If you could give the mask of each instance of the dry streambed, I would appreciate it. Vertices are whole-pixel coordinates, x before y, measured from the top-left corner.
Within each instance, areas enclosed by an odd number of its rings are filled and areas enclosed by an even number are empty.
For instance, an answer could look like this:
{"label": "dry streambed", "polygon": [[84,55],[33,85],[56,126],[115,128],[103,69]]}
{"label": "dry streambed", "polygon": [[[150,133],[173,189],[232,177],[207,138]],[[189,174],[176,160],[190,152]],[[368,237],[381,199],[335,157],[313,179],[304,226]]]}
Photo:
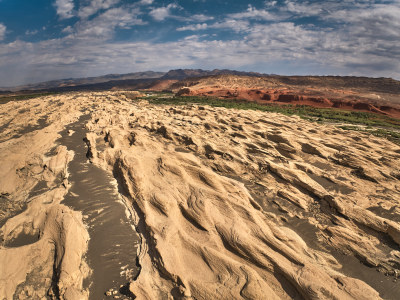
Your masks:
{"label": "dry streambed", "polygon": [[[361,133],[350,132],[277,114],[196,106],[176,107],[151,105],[145,102],[135,102],[118,93],[92,93],[55,96],[16,103],[7,103],[0,107],[4,129],[1,134],[1,161],[6,167],[1,169],[1,229],[3,244],[0,249],[0,281],[0,297],[38,297],[48,294],[65,299],[88,298],[98,299],[110,287],[118,287],[118,271],[133,270],[122,274],[132,281],[128,289],[122,287],[123,297],[135,296],[139,299],[164,299],[171,297],[186,299],[291,299],[380,299],[396,299],[399,294],[400,240],[400,147],[385,140]],[[140,242],[138,261],[141,267],[135,268],[137,236],[130,226],[130,218],[135,223]],[[45,127],[40,128],[38,120],[46,117]],[[30,124],[32,132],[19,133]],[[93,257],[104,254],[96,263]]]}
{"label": "dry streambed", "polygon": [[119,294],[119,290],[124,291],[123,286],[137,275],[138,271],[136,263],[137,244],[140,242],[135,230],[130,211],[126,209],[119,196],[116,182],[108,172],[88,162],[89,155],[85,139],[87,132],[85,125],[91,115],[85,115],[76,122],[67,126],[56,143],[64,145],[75,153],[74,159],[68,165],[69,179],[71,186],[62,203],[83,214],[85,223],[90,237],[86,259],[91,271],[91,275],[86,281],[86,285],[89,289],[89,295],[91,299],[102,299],[106,291]]}

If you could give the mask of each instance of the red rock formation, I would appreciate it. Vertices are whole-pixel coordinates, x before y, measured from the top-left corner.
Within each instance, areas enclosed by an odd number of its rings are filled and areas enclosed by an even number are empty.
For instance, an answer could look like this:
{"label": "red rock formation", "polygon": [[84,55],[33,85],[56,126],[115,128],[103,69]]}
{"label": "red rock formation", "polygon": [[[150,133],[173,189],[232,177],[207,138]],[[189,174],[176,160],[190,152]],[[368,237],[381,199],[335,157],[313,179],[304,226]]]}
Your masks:
{"label": "red rock formation", "polygon": [[[227,88],[203,87],[197,89],[193,88],[185,87],[178,91],[176,95],[181,96],[209,96],[227,99],[238,99],[265,104],[272,103],[279,104],[306,105],[315,107],[326,108],[330,107],[343,109],[378,113],[394,117],[400,117],[400,109],[389,106],[376,106],[370,103],[361,100],[337,98],[331,98],[329,99],[325,96],[316,96],[307,91],[303,92],[283,89],[259,89],[239,88],[231,89]],[[349,97],[351,94],[343,92],[344,96]]]}

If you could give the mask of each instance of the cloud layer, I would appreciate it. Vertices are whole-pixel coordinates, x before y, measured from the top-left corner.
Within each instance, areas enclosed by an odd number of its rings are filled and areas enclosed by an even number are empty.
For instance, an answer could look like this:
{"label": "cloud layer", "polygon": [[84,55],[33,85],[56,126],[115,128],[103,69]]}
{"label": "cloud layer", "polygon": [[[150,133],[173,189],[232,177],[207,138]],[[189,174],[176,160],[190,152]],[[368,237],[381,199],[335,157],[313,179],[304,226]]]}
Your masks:
{"label": "cloud layer", "polygon": [[6,32],[6,26],[4,24],[0,23],[0,41],[4,39]]}
{"label": "cloud layer", "polygon": [[[0,43],[0,70],[9,70],[0,74],[0,86],[10,85],[66,77],[72,77],[149,70],[164,70],[181,67],[222,68],[231,68],[269,73],[362,75],[400,78],[400,50],[398,46],[400,39],[400,1],[362,1],[349,0],[340,2],[334,1],[269,1],[260,6],[246,5],[240,10],[210,14],[210,10],[191,12],[185,1],[160,4],[152,0],[142,0],[134,3],[116,0],[81,0],[76,8],[72,0],[55,0],[54,6],[61,25],[65,24],[59,31],[59,37],[44,39],[33,43],[18,39]],[[0,24],[0,41],[4,38],[7,24]],[[75,20],[68,24],[65,20]]]}
{"label": "cloud layer", "polygon": [[67,19],[73,17],[74,4],[73,0],[56,0],[54,4],[54,5],[56,8],[57,13],[61,19]]}

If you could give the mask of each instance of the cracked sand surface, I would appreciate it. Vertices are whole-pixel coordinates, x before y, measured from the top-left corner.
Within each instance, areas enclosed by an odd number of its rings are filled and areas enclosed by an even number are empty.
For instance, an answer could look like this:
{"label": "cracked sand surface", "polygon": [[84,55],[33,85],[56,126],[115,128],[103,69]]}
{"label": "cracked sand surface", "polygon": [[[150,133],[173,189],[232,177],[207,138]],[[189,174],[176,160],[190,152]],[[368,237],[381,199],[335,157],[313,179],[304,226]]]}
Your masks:
{"label": "cracked sand surface", "polygon": [[[400,147],[384,139],[357,132],[351,132],[273,113],[232,110],[202,106],[156,106],[143,101],[130,101],[120,92],[81,93],[48,97],[1,105],[2,123],[11,122],[1,134],[1,161],[3,165],[0,180],[1,193],[8,206],[2,209],[1,221],[7,220],[0,230],[5,242],[13,239],[23,230],[27,233],[39,233],[39,241],[28,245],[12,248],[4,246],[0,247],[0,264],[3,271],[0,277],[0,297],[10,298],[13,294],[41,296],[56,285],[61,298],[88,297],[82,286],[82,279],[89,274],[82,258],[86,250],[88,237],[81,215],[60,203],[68,188],[67,164],[73,154],[60,146],[53,156],[44,155],[53,147],[59,131],[86,111],[91,113],[87,137],[93,163],[112,172],[118,181],[121,194],[136,216],[137,230],[142,239],[139,260],[141,271],[136,281],[131,282],[130,289],[139,299],[166,299],[172,297],[186,299],[377,299],[381,298],[391,299],[400,293],[399,283],[393,282],[399,273],[400,259],[400,195]],[[357,257],[372,270],[380,270],[368,283],[358,279],[356,263],[352,275],[342,265],[341,256]],[[12,139],[17,130],[45,116],[48,126]],[[46,180],[49,190],[32,198],[28,194],[39,180]],[[61,248],[66,250],[64,255],[54,261],[54,252]],[[53,265],[59,266],[56,273],[62,275],[54,280]],[[385,286],[380,282],[384,273],[389,275]],[[26,210],[12,217],[16,213],[28,202]],[[41,273],[42,282],[32,282]],[[70,234],[81,238],[69,240]],[[32,292],[33,285],[42,287]]]}

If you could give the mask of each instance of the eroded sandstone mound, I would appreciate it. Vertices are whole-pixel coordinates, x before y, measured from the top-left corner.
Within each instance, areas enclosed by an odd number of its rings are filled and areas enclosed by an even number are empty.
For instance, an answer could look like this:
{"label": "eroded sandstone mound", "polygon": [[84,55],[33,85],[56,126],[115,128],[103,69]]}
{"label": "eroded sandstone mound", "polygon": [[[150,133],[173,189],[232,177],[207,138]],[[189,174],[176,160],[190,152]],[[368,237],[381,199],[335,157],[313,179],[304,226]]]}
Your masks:
{"label": "eroded sandstone mound", "polygon": [[[358,132],[350,132],[339,129],[273,113],[232,110],[193,105],[179,107],[152,105],[147,102],[128,99],[123,93],[109,92],[49,97],[20,103],[9,103],[0,107],[5,121],[17,128],[16,109],[29,109],[18,116],[38,120],[47,107],[49,112],[48,126],[13,139],[9,128],[1,135],[2,162],[9,161],[8,169],[2,169],[1,188],[2,197],[8,197],[9,208],[3,209],[1,233],[5,241],[12,240],[22,229],[39,233],[39,240],[29,245],[11,248],[5,243],[0,249],[1,277],[0,297],[10,298],[15,293],[22,293],[16,286],[25,286],[24,293],[28,295],[33,285],[28,274],[41,275],[49,280],[35,284],[46,291],[56,284],[62,298],[87,297],[82,287],[82,278],[88,274],[83,257],[87,237],[80,214],[61,204],[60,200],[68,188],[67,164],[72,154],[61,146],[50,156],[47,152],[56,138],[56,132],[86,111],[92,117],[86,126],[89,131],[85,140],[89,148],[88,156],[94,164],[111,171],[118,182],[121,194],[135,216],[136,228],[142,239],[139,255],[140,273],[129,289],[139,299],[342,299],[395,299],[400,291],[396,278],[399,274],[400,258],[400,147],[384,139]],[[33,198],[28,195],[34,184],[43,178],[52,189]],[[65,250],[63,258],[53,257],[48,253],[58,253],[58,246]],[[13,207],[29,202],[25,211],[20,213]],[[53,265],[59,266],[59,278],[53,278]],[[83,238],[78,240],[68,238],[69,234]]]}
{"label": "eroded sandstone mound", "polygon": [[64,146],[57,146],[55,142],[58,136],[57,132],[61,131],[65,125],[77,119],[85,105],[83,100],[79,106],[75,105],[72,97],[59,96],[43,98],[21,102],[10,102],[0,106],[2,120],[7,126],[3,127],[0,137],[0,160],[1,164],[0,179],[1,208],[0,213],[1,236],[0,257],[0,299],[41,299],[47,295],[53,298],[80,299],[88,297],[82,286],[83,279],[88,276],[89,270],[83,258],[87,249],[88,233],[83,223],[81,214],[60,203],[69,189],[67,164],[75,155]]}
{"label": "eroded sandstone mound", "polygon": [[[245,100],[262,104],[295,105],[304,105],[322,108],[334,108],[370,112],[396,117],[400,117],[400,100],[398,92],[394,92],[389,88],[386,89],[375,86],[368,88],[358,83],[351,87],[345,86],[340,86],[340,82],[330,82],[329,78],[319,77],[319,80],[313,84],[312,80],[301,82],[294,80],[295,78],[289,77],[287,81],[280,77],[257,77],[226,75],[214,76],[182,80],[171,85],[171,89],[175,91],[178,96],[201,96],[216,97],[226,99],[236,99]],[[370,79],[372,85],[373,79]]]}
{"label": "eroded sandstone mound", "polygon": [[[138,229],[145,239],[141,259],[142,271],[137,280],[131,284],[131,290],[141,298],[163,298],[169,295],[198,299],[217,298],[289,298],[298,295],[307,298],[379,298],[377,293],[362,281],[348,277],[341,272],[341,262],[332,254],[338,250],[390,274],[397,274],[399,255],[398,248],[400,228],[396,220],[400,188],[398,179],[400,148],[394,144],[374,137],[357,133],[349,133],[332,127],[313,124],[297,118],[251,111],[247,112],[195,106],[179,107],[158,107],[142,103],[128,107],[121,106],[115,114],[115,105],[98,110],[91,118],[97,120],[88,125],[91,130],[106,137],[109,148],[96,156],[95,162],[110,166],[118,178],[127,198],[133,200],[133,206],[139,217]],[[297,220],[304,220],[309,227],[296,226]],[[305,238],[315,230],[314,242]],[[393,216],[383,214],[387,211],[393,212]]]}

